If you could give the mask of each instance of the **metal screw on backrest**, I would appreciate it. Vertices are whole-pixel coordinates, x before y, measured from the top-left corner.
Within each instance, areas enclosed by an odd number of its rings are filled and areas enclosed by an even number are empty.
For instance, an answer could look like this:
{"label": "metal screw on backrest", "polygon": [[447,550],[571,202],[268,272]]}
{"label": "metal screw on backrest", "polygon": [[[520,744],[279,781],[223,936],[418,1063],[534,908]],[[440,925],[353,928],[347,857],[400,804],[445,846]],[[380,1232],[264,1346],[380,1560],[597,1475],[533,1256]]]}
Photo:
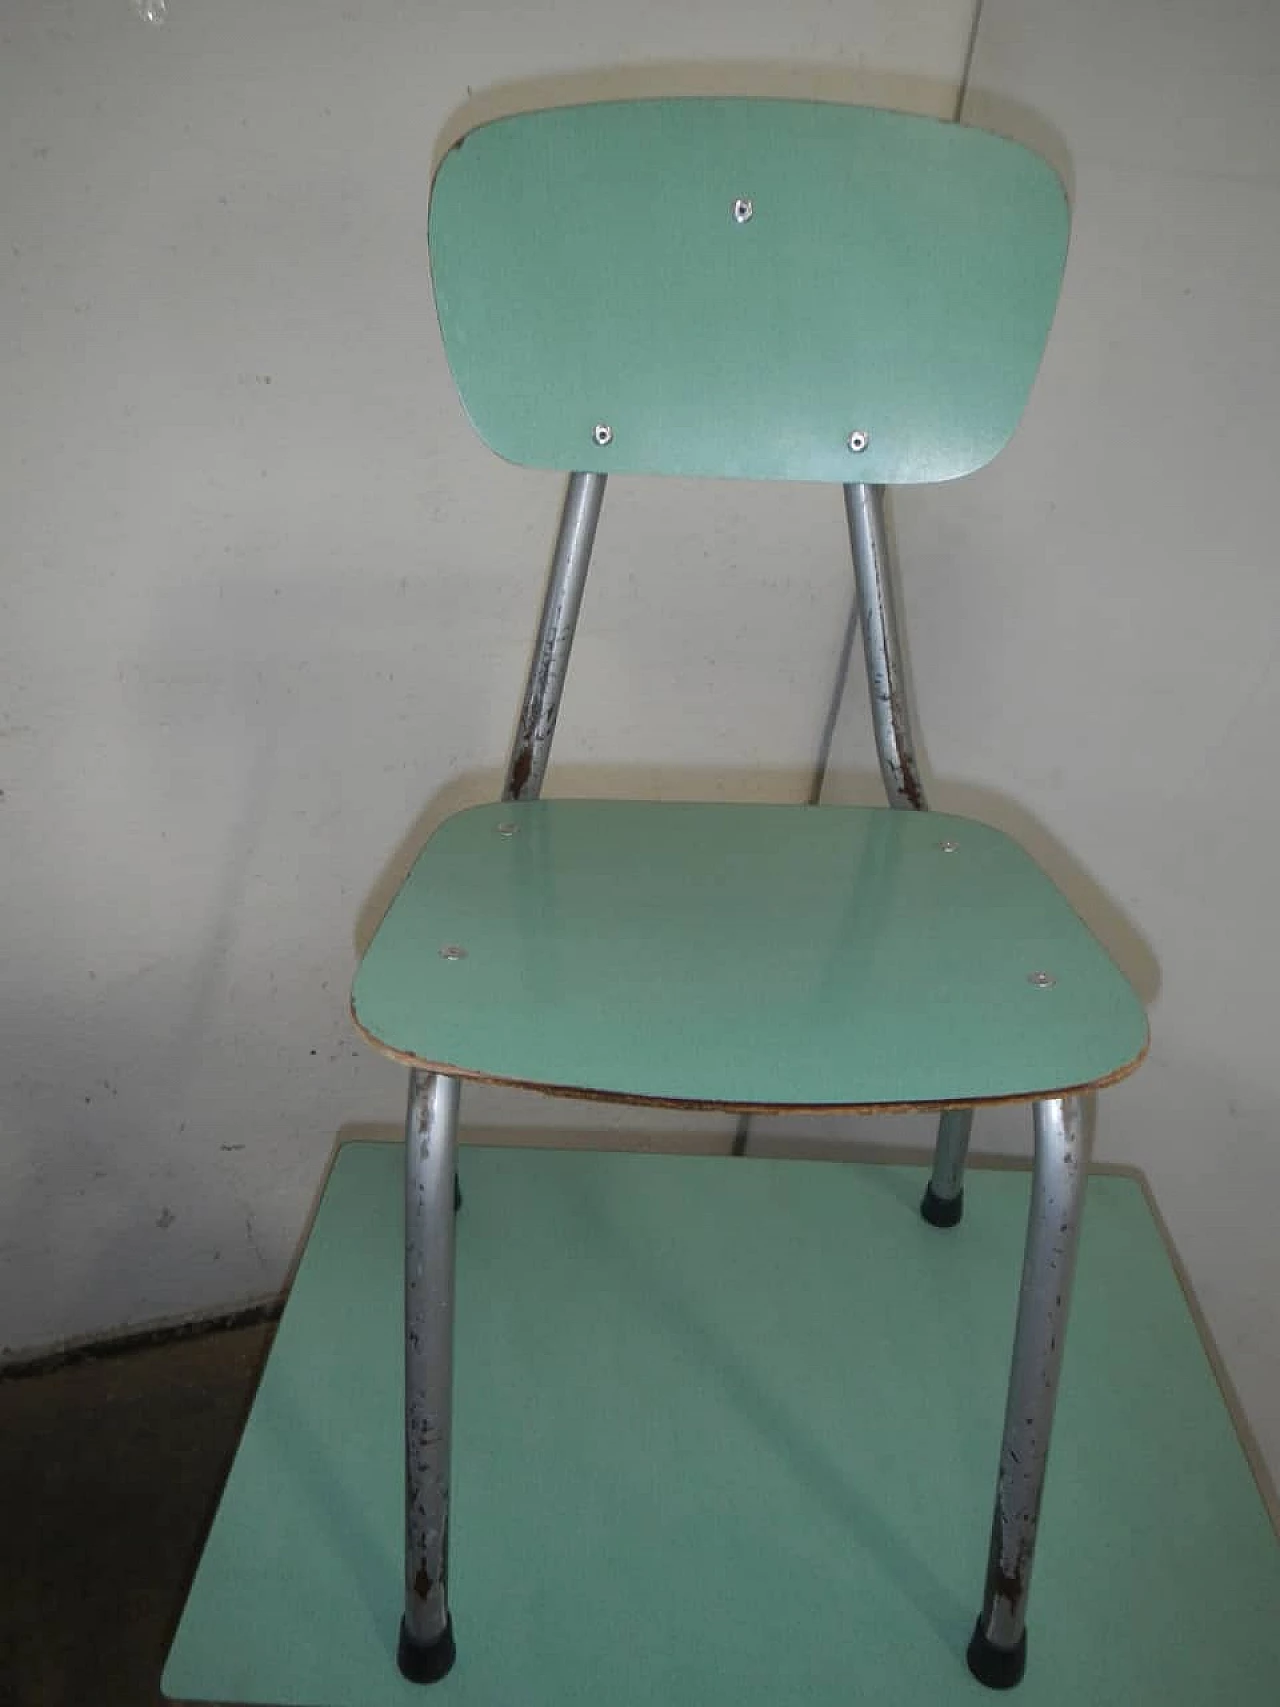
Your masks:
{"label": "metal screw on backrest", "polygon": [[849,434],[847,441],[848,448],[851,452],[858,453],[864,452],[870,445],[870,433],[864,430],[855,430]]}
{"label": "metal screw on backrest", "polygon": [[938,845],[941,851],[948,854],[953,853],[958,850],[958,844],[953,840],[948,839],[940,842]]}
{"label": "metal screw on backrest", "polygon": [[747,223],[753,217],[753,202],[748,198],[739,198],[734,201],[732,208],[732,216],[735,222],[740,225]]}
{"label": "metal screw on backrest", "polygon": [[613,436],[613,430],[607,423],[599,422],[593,429],[593,440],[598,447],[606,447],[611,443]]}
{"label": "metal screw on backrest", "polygon": [[454,944],[448,944],[440,948],[439,953],[441,958],[452,961],[457,961],[466,958],[468,952],[464,947]]}
{"label": "metal screw on backrest", "polygon": [[496,825],[496,830],[498,834],[504,837],[513,837],[518,831],[518,825],[513,822],[502,822]]}
{"label": "metal screw on backrest", "polygon": [[1042,988],[1053,986],[1056,982],[1056,978],[1049,972],[1041,970],[1028,974],[1028,982],[1037,987]]}

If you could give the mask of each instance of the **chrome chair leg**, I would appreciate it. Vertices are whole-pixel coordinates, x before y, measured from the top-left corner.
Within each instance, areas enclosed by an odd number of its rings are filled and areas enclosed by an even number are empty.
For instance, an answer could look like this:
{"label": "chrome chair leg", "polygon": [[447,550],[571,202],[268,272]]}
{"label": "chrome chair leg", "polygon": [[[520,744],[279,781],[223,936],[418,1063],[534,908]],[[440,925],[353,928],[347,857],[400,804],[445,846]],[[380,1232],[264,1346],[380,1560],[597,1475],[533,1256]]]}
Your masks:
{"label": "chrome chair leg", "polygon": [[920,1205],[920,1213],[927,1222],[936,1227],[949,1228],[958,1224],[963,1214],[963,1179],[973,1120],[973,1108],[962,1107],[944,1110],[939,1120],[931,1178]]}
{"label": "chrome chair leg", "polygon": [[422,1684],[437,1681],[451,1669],[456,1654],[448,1602],[448,1547],[452,1405],[456,1159],[459,1081],[445,1075],[414,1070],[410,1076],[405,1143],[405,1433],[406,1456],[405,1605],[398,1650],[398,1665],[405,1678]]}
{"label": "chrome chair leg", "polygon": [[967,1655],[970,1672],[991,1688],[1010,1688],[1022,1679],[1026,1657],[1026,1611],[1038,1522],[1061,1367],[1087,1173],[1094,1132],[1094,1095],[1090,1093],[1037,1101],[1034,1106],[1035,1154],[1028,1227],[983,1606]]}

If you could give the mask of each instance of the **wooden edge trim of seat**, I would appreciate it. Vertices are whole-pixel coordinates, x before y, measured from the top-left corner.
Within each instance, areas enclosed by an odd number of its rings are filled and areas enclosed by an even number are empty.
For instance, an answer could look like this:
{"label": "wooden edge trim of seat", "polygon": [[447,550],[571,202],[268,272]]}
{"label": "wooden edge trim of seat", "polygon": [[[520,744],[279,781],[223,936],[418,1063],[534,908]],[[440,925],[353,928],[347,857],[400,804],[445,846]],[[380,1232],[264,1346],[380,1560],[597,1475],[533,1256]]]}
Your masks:
{"label": "wooden edge trim of seat", "polygon": [[1071,1096],[1107,1088],[1130,1076],[1144,1061],[1151,1045],[1149,1028],[1140,1053],[1110,1073],[1085,1083],[1040,1089],[1033,1092],[968,1100],[958,1103],[931,1101],[866,1103],[765,1103],[748,1101],[670,1098],[617,1092],[586,1087],[556,1085],[484,1073],[420,1057],[388,1046],[364,1027],[351,1006],[351,1018],[357,1030],[377,1052],[410,1068],[444,1074],[464,1081],[507,1086],[552,1097],[632,1106],[743,1114],[864,1115],[907,1113],[938,1113],[947,1108],[1022,1105],[1045,1099]]}

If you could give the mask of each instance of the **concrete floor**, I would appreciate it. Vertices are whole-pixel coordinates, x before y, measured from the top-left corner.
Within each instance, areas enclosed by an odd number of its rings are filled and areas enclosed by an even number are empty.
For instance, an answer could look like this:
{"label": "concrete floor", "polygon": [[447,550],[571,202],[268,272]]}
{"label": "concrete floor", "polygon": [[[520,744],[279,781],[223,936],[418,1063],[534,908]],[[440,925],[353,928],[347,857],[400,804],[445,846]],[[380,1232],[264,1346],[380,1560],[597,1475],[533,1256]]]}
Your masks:
{"label": "concrete floor", "polygon": [[261,1323],[87,1359],[45,1372],[0,1381],[0,1707],[150,1707],[161,1702],[159,1682],[163,1659],[274,1330]]}

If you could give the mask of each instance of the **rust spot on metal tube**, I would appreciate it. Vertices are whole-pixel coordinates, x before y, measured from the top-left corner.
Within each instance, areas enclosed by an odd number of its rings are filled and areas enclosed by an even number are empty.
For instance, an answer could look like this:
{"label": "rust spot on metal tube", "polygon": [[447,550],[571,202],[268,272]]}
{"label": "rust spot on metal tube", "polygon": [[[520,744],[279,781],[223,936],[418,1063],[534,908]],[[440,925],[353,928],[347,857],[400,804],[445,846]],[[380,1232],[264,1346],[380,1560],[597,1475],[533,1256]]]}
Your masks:
{"label": "rust spot on metal tube", "polygon": [[1000,1520],[998,1515],[990,1555],[987,1591],[988,1606],[1003,1601],[1012,1616],[1025,1603],[1030,1576],[1034,1538],[1019,1541],[1011,1568],[1005,1568],[999,1543]]}
{"label": "rust spot on metal tube", "polygon": [[510,790],[512,799],[519,799],[531,776],[533,761],[532,747],[528,739],[522,736],[512,760],[510,772]]}
{"label": "rust spot on metal tube", "polygon": [[[926,810],[926,802],[922,783],[913,763],[904,759],[901,766],[902,788],[904,795],[913,809],[919,811]],[[901,751],[901,740],[899,742]]]}
{"label": "rust spot on metal tube", "polygon": [[1014,1572],[1008,1573],[997,1563],[993,1563],[991,1578],[991,1597],[993,1601],[1004,1601],[1011,1614],[1015,1612],[1025,1593],[1026,1586],[1025,1569],[1027,1561],[1020,1555]]}

